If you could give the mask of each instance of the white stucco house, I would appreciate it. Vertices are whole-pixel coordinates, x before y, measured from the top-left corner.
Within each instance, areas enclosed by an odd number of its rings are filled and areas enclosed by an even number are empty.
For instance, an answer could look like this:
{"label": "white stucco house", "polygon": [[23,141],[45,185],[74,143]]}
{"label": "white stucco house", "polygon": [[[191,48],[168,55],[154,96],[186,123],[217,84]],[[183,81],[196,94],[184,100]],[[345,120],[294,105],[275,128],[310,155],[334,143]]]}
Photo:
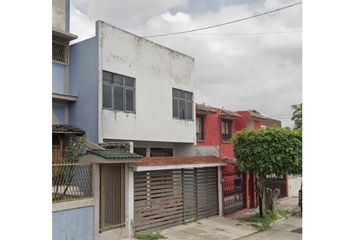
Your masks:
{"label": "white stucco house", "polygon": [[[97,21],[95,37],[70,45],[70,90],[77,98],[70,108],[69,123],[73,125],[79,125],[85,133],[87,138],[94,143],[88,154],[81,160],[86,163],[92,163],[92,198],[76,206],[93,205],[93,240],[114,240],[131,235],[135,232],[163,228],[174,225],[181,224],[188,219],[200,219],[221,213],[221,167],[226,165],[225,159],[215,156],[196,156],[195,152],[196,133],[194,96],[193,92],[194,74],[194,59],[188,56],[118,28],[102,21]],[[130,146],[130,153],[120,151],[113,147],[122,143]]]}

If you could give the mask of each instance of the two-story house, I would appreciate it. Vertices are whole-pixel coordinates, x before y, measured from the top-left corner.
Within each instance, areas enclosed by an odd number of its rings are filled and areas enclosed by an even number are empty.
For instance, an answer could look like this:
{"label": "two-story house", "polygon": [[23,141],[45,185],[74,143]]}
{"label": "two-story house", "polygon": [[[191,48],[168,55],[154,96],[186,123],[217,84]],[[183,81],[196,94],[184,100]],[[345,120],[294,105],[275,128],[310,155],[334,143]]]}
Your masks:
{"label": "two-story house", "polygon": [[[70,91],[78,98],[69,109],[69,123],[74,126],[79,125],[86,133],[87,138],[98,145],[106,147],[128,142],[132,146],[130,155],[114,150],[94,150],[84,157],[84,161],[93,162],[93,199],[95,208],[94,213],[94,239],[117,239],[130,235],[135,231],[159,228],[180,224],[189,219],[200,219],[220,213],[220,187],[221,166],[226,165],[225,160],[217,156],[196,156],[193,151],[196,140],[195,117],[195,108],[193,92],[194,72],[194,59],[188,56],[101,21],[97,21],[95,36],[70,46]],[[145,156],[142,160],[137,154]]]}
{"label": "two-story house", "polygon": [[101,21],[96,21],[96,35],[89,39],[73,44],[70,48],[71,53],[70,78],[76,79],[70,83],[70,90],[79,97],[70,110],[70,123],[74,125],[79,124],[86,131],[88,139],[99,144],[110,142],[126,141],[133,142],[135,152],[145,156],[173,156],[183,154],[183,148],[195,143],[195,120],[193,88],[194,76],[194,59],[188,56],[135,35]]}

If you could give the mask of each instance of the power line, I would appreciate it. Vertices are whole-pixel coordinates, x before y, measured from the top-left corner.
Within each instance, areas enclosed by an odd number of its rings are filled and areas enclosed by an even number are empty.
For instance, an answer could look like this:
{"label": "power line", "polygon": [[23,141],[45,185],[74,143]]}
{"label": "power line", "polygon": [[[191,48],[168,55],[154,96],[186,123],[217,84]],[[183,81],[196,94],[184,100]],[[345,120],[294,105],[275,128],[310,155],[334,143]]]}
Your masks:
{"label": "power line", "polygon": [[298,2],[298,3],[293,4],[280,8],[265,12],[248,17],[243,18],[227,22],[209,26],[195,29],[177,32],[169,33],[154,35],[147,36],[143,36],[143,38],[150,38],[166,36],[181,34],[194,32],[218,27],[234,23],[244,21],[250,19],[255,18],[268,14],[283,10],[288,8],[293,7],[297,5],[302,4],[302,2]]}
{"label": "power line", "polygon": [[235,33],[196,33],[199,35],[206,35],[219,36],[232,35],[236,36],[253,35],[264,35],[279,34],[296,33],[302,32],[302,30],[293,30],[295,31],[291,31],[275,32],[253,32]]}

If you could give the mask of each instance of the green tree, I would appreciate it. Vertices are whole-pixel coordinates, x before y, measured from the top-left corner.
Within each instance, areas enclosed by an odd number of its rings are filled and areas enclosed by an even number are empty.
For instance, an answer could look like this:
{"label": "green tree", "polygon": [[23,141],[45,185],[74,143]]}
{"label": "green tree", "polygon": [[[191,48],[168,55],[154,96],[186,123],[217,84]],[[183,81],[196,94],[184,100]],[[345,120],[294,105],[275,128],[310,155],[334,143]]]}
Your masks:
{"label": "green tree", "polygon": [[293,105],[291,107],[293,111],[293,114],[291,120],[293,120],[295,124],[294,128],[297,129],[302,129],[302,102],[301,104]]}
{"label": "green tree", "polygon": [[[75,164],[78,163],[81,158],[85,153],[86,145],[86,141],[85,137],[71,137],[67,142],[65,148],[64,154],[64,158],[61,163],[57,166],[52,166],[52,181],[53,186],[56,186],[54,191],[51,198],[55,201],[61,200],[65,198],[69,187],[72,181],[74,176]],[[64,190],[61,192],[59,188],[61,186],[65,186]]]}
{"label": "green tree", "polygon": [[258,189],[260,201],[259,207],[261,217],[263,217],[266,211],[271,208],[276,213],[276,206],[275,202],[277,197],[277,191],[266,190],[266,177],[273,174],[280,176],[292,174],[301,174],[302,170],[302,137],[301,130],[292,130],[281,128],[266,128],[257,130],[249,129],[245,129],[233,135],[232,140],[239,170],[244,171],[253,172],[257,174],[258,178]]}

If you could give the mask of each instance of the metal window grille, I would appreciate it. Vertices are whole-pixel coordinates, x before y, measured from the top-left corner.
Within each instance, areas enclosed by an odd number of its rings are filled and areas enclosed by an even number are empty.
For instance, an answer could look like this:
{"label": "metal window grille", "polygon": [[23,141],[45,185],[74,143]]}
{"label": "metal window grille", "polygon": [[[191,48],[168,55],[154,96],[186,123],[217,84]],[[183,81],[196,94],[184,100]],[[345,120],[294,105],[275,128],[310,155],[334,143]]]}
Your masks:
{"label": "metal window grille", "polygon": [[53,41],[52,44],[52,60],[63,63],[67,64],[68,62],[68,46],[65,44],[59,42]]}
{"label": "metal window grille", "polygon": [[92,197],[92,165],[90,164],[74,163],[76,164],[68,163],[61,163],[59,164],[52,164],[52,202],[58,202],[72,200],[76,200],[84,198]]}

